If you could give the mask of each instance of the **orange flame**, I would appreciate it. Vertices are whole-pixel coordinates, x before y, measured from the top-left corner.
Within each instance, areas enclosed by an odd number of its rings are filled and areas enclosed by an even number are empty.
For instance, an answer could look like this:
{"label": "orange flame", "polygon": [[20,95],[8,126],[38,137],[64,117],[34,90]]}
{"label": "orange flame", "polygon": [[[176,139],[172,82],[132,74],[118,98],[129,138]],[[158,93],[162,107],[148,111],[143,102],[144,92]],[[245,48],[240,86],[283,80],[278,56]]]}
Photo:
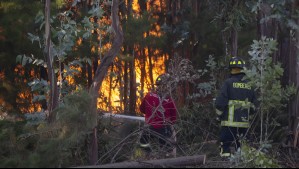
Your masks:
{"label": "orange flame", "polygon": [[[114,63],[122,63],[121,69],[123,70],[119,70],[119,67],[113,66],[106,75],[108,75],[103,82],[101,88],[99,92],[101,97],[98,100],[98,108],[107,111],[118,111],[123,109],[121,102],[121,88],[122,88],[120,80],[117,76],[119,71],[121,77],[124,67],[122,62],[116,58]],[[165,54],[164,53],[162,57],[159,50],[154,51],[150,51],[156,56],[160,55],[160,57],[155,57],[152,63],[153,69],[151,73],[153,74],[153,79],[156,79],[160,74],[165,72],[165,61],[170,57]],[[26,91],[19,94],[19,98],[16,102],[20,104],[25,104],[25,100],[31,100],[32,96],[31,91]],[[135,59],[135,63],[136,83],[139,84],[141,83],[141,63],[139,59]],[[25,112],[29,112],[40,111],[42,107],[38,104],[34,103],[30,105],[29,109],[21,108],[21,110]],[[111,48],[111,44],[108,44],[102,47],[98,46],[94,46],[90,49],[94,54],[97,50],[101,52],[109,50]],[[149,76],[147,76],[144,82],[145,85],[143,93],[145,94],[151,89],[152,85]],[[143,50],[145,50],[146,60],[146,65],[145,69],[147,75],[151,74],[150,73],[149,59],[149,52],[147,48]],[[160,26],[156,25],[154,31],[150,31],[149,36],[154,36],[159,37],[162,35]],[[141,86],[137,84],[137,101],[136,106],[140,105],[141,101]],[[138,0],[133,0],[132,8],[134,12],[138,13],[141,10],[138,4]],[[162,6],[165,6],[162,1],[154,1],[153,5],[156,10],[162,10]],[[110,24],[110,19],[105,17],[100,20],[98,20],[99,24]],[[20,75],[25,75],[25,70],[20,66],[18,66],[15,71],[17,73]],[[65,78],[70,84],[74,84],[75,82],[73,78],[69,76]],[[105,35],[105,30],[97,30],[101,35]],[[77,40],[77,45],[82,45],[82,39]],[[31,77],[35,77],[35,71],[30,72]],[[134,50],[137,52],[141,50],[137,45]],[[148,0],[147,7],[149,10],[151,6]],[[81,68],[72,67],[72,69],[77,69],[82,72]],[[98,40],[101,40],[102,36],[98,36]],[[2,74],[0,72],[0,79],[2,78]],[[149,35],[144,34],[144,38]],[[24,80],[24,83],[27,83],[27,80]]]}

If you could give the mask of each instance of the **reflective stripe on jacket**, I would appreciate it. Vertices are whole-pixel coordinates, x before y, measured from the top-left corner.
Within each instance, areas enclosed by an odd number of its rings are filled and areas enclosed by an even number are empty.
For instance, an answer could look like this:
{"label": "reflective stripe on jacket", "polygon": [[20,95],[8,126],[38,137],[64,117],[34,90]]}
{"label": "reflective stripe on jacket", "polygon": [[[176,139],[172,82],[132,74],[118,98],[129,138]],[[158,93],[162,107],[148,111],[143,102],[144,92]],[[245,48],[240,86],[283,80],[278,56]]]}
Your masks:
{"label": "reflective stripe on jacket", "polygon": [[215,104],[216,108],[224,113],[221,116],[221,126],[248,128],[250,124],[249,119],[249,115],[252,111],[252,109],[250,108],[252,104],[256,104],[256,100],[255,96],[254,91],[247,83],[247,82],[242,80],[245,74],[241,73],[242,74],[231,75],[231,77],[226,80],[223,85],[219,94],[216,99]]}

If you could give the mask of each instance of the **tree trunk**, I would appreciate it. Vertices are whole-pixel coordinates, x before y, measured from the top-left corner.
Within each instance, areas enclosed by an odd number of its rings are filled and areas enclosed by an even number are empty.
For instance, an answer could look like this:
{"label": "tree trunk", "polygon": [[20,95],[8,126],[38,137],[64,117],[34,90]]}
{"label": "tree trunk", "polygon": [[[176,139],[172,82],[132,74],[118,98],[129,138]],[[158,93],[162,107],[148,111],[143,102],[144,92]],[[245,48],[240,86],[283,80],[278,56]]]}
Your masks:
{"label": "tree trunk", "polygon": [[133,59],[129,62],[130,72],[130,92],[129,101],[130,99],[129,106],[129,113],[127,114],[131,115],[135,115],[136,109],[136,89],[137,91],[136,81],[135,64],[135,57],[134,55],[136,54],[133,54]]}
{"label": "tree trunk", "polygon": [[271,15],[271,6],[267,2],[263,2],[261,6],[261,8],[258,12],[258,16],[257,14],[258,20],[258,33],[259,37],[265,36],[269,38],[277,39],[277,29],[278,29],[276,21],[273,19],[268,19],[268,20],[261,23],[260,24],[261,19],[265,18]]}
{"label": "tree trunk", "polygon": [[[297,55],[298,57],[299,51],[299,32],[297,29],[295,37],[296,40],[289,39],[291,40],[290,44],[291,47],[289,59],[289,71],[290,83],[294,84],[297,89],[298,91],[299,88],[299,61]],[[298,147],[299,131],[299,94],[297,90],[297,92],[295,96],[291,101],[289,107],[289,127],[290,131],[293,131],[294,137],[294,141],[293,145],[294,147]],[[299,2],[295,1],[293,4],[293,13],[299,6]],[[297,18],[296,23],[299,24],[299,20]]]}
{"label": "tree trunk", "polygon": [[[125,60],[124,63],[124,87],[123,98],[124,114],[129,114],[130,112],[130,107],[129,100],[130,102],[128,95],[129,88],[129,84],[130,66],[130,61]],[[131,15],[133,11],[132,6],[133,0],[127,0],[127,9],[126,13],[122,14],[127,18],[132,17],[129,15]],[[126,54],[130,52],[130,48],[129,45],[125,44],[124,51],[125,55]]]}
{"label": "tree trunk", "polygon": [[155,83],[153,77],[154,79],[153,74],[153,69],[152,56],[153,58],[152,53],[150,48],[148,48],[148,52],[149,66],[149,75],[150,81],[152,85],[151,89],[155,89],[154,88],[153,84]]}
{"label": "tree trunk", "polygon": [[[113,82],[113,78],[110,74],[109,76],[109,90],[108,95],[109,93],[108,98],[108,111],[111,112],[112,110],[112,96]],[[109,72],[113,72],[114,66],[114,64],[112,64],[111,67],[111,71]]]}
{"label": "tree trunk", "polygon": [[[136,82],[135,57],[135,50],[134,45],[132,46],[129,45],[128,47],[128,51],[126,52],[130,53],[131,51],[133,52],[132,55],[133,56],[132,60],[130,60],[128,64],[129,64],[129,74],[130,79],[129,84],[130,84],[129,89],[130,87],[129,104],[129,110],[128,115],[135,115],[136,113],[136,101],[137,97],[136,95],[137,89]],[[131,17],[132,12],[132,5],[133,4],[128,4],[129,9],[131,9],[129,12],[128,10],[128,16]],[[142,13],[142,9],[143,7],[144,1],[138,1],[139,6],[141,7],[141,11],[138,12]],[[132,1],[130,2],[132,3]]]}
{"label": "tree trunk", "polygon": [[[272,9],[269,3],[265,2],[263,2],[261,6],[261,8],[258,12],[257,19],[258,23],[258,37],[260,38],[264,36],[268,38],[272,38],[275,40],[279,40],[277,39],[278,35],[278,22],[273,19],[268,19],[265,21],[261,23],[260,24],[261,19],[263,19],[271,15],[271,11]],[[273,55],[273,61],[276,62],[278,61],[277,56],[278,58],[279,52],[280,51],[276,51]]]}
{"label": "tree trunk", "polygon": [[127,12],[128,15],[132,13],[132,0],[127,0],[128,10],[128,14]]}
{"label": "tree trunk", "polygon": [[124,103],[123,99],[124,93],[123,88],[124,84],[123,79],[122,81],[124,75],[123,74],[123,70],[124,64],[123,66],[123,61],[119,60],[118,61],[118,69],[117,67],[118,75],[117,80],[118,86],[120,86],[119,104],[120,108],[119,106],[119,111],[124,112],[123,101]]}
{"label": "tree trunk", "polygon": [[51,0],[46,0],[45,11],[45,40],[46,44],[45,45],[45,49],[44,53],[46,58],[48,71],[48,78],[50,82],[50,94],[47,108],[49,113],[48,122],[52,123],[55,120],[56,116],[53,110],[58,107],[58,94],[57,79],[55,75],[54,65],[54,58],[52,54],[50,53],[51,45],[50,23],[50,14]]}
{"label": "tree trunk", "polygon": [[231,45],[230,43],[231,47],[231,55],[234,56],[238,56],[238,31],[234,28],[232,28],[231,33]]}
{"label": "tree trunk", "polygon": [[[40,66],[40,81],[42,79],[47,81],[48,79],[47,71],[46,68],[45,68],[42,66]],[[47,102],[48,101],[44,100],[42,102],[41,100],[41,105],[43,110],[47,110]],[[47,93],[41,92],[41,95],[45,95]]]}
{"label": "tree trunk", "polygon": [[92,66],[87,63],[87,80],[88,78],[87,83],[89,88],[92,84],[93,75],[92,72]]}
{"label": "tree trunk", "polygon": [[[141,64],[140,62],[141,70],[141,77],[140,81],[141,85],[141,91],[144,91],[146,78],[147,78],[146,73],[146,53],[144,48],[142,51],[141,62],[140,60]],[[141,96],[142,98],[145,96]]]}
{"label": "tree trunk", "polygon": [[[140,14],[141,14],[146,11],[147,11],[147,1],[141,0],[139,0],[138,3],[140,7],[140,12],[139,10]],[[155,1],[150,1],[150,3],[153,3]],[[151,7],[153,4],[150,4]]]}
{"label": "tree trunk", "polygon": [[124,112],[125,114],[128,113],[129,109],[128,108],[128,85],[129,81],[128,78],[129,80],[128,65],[128,61],[125,61],[124,66],[124,93],[123,98]]}
{"label": "tree trunk", "polygon": [[101,87],[103,81],[108,71],[108,69],[110,65],[113,61],[120,50],[123,42],[123,34],[120,23],[118,13],[119,0],[113,0],[112,3],[112,9],[111,13],[112,17],[112,27],[114,31],[115,35],[115,37],[113,41],[111,49],[106,53],[95,73],[95,76],[92,84],[89,91],[92,97],[92,100],[90,110],[92,114],[93,117],[91,122],[94,127],[93,132],[92,141],[90,142],[89,149],[89,162],[93,165],[97,163],[98,158],[98,154],[97,135],[96,136],[97,131],[96,126],[97,128],[97,102],[99,94],[99,91]]}

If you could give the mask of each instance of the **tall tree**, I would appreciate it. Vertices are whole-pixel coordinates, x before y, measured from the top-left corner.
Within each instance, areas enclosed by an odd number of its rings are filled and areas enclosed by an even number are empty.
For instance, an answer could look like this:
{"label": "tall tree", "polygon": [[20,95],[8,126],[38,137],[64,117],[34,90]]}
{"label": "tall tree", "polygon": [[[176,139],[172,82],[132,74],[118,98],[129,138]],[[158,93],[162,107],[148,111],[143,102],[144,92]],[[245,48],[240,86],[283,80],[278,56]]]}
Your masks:
{"label": "tall tree", "polygon": [[[298,59],[299,53],[299,30],[298,28],[295,32],[295,37],[290,39],[291,48],[289,57],[289,61],[288,65],[289,69],[288,75],[289,73],[290,82],[295,84],[296,87],[298,91],[297,91],[296,95],[292,101],[291,102],[289,108],[289,120],[290,120],[289,124],[289,128],[292,132],[293,130],[294,138],[294,148],[299,147],[299,96],[299,57]],[[296,13],[296,9],[297,11],[299,7],[299,1],[294,1],[292,5],[292,13]],[[299,26],[299,19],[295,19],[295,23]]]}
{"label": "tall tree", "polygon": [[[281,80],[283,85],[293,85],[293,83],[298,90],[299,88],[299,75],[298,46],[298,36],[299,20],[295,17],[299,5],[299,1],[293,1],[289,2],[279,1],[272,3],[265,1],[260,4],[260,9],[258,12],[258,31],[259,37],[265,36],[274,39],[278,41],[279,45],[278,51],[273,55],[273,61],[282,63],[284,70],[284,75]],[[289,130],[292,131],[293,135],[295,139],[294,143],[294,147],[298,146],[298,142],[299,132],[298,128],[299,124],[298,115],[299,106],[298,91],[296,96],[290,102],[289,107]],[[294,34],[290,34],[290,32],[294,32]]]}
{"label": "tall tree", "polygon": [[54,65],[54,57],[52,53],[51,52],[51,41],[50,22],[50,16],[51,4],[51,0],[46,0],[45,9],[45,46],[44,53],[46,62],[47,60],[48,78],[50,82],[50,93],[49,97],[48,106],[47,107],[50,114],[49,113],[49,117],[48,121],[52,123],[55,119],[55,115],[53,110],[58,107],[58,99],[59,97],[58,92],[57,79],[55,74]]}
{"label": "tall tree", "polygon": [[95,76],[89,90],[90,95],[91,93],[92,99],[91,106],[90,110],[94,117],[92,123],[94,127],[92,140],[89,147],[89,156],[90,164],[96,164],[98,159],[98,155],[97,134],[97,101],[99,94],[99,90],[106,75],[109,67],[119,52],[123,42],[123,34],[122,29],[120,23],[118,14],[119,0],[113,0],[112,3],[111,17],[112,21],[112,27],[114,31],[114,39],[112,45],[110,49],[105,55],[95,73]]}
{"label": "tall tree", "polygon": [[[128,114],[131,115],[136,115],[136,109],[135,111],[136,105],[136,94],[137,90],[136,81],[135,64],[135,58],[136,60],[135,54],[134,43],[128,45],[128,54],[132,56],[132,58],[129,62],[128,64],[129,76],[129,96],[129,105]],[[132,9],[132,4],[128,4],[128,16],[131,17],[133,16]],[[132,0],[131,2],[128,3],[132,3]],[[140,4],[140,1],[139,2]]]}

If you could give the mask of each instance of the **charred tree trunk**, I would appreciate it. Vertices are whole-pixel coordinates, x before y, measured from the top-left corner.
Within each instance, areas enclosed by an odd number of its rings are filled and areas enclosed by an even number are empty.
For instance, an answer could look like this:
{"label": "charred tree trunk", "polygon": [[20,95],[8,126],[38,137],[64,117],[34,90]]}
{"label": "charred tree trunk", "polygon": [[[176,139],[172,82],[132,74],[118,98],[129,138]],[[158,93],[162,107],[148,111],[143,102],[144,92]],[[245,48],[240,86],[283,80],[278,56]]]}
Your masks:
{"label": "charred tree trunk", "polygon": [[128,109],[128,86],[129,82],[128,78],[129,80],[128,65],[128,61],[125,61],[124,66],[124,88],[123,103],[125,115],[129,110]]}
{"label": "charred tree trunk", "polygon": [[[108,103],[108,109],[110,113],[112,110],[112,96],[113,82],[113,78],[110,74],[109,77],[109,88]],[[112,64],[111,67],[111,71],[109,72],[113,72],[114,66],[114,64]]]}
{"label": "charred tree trunk", "polygon": [[136,113],[135,114],[136,102],[136,92],[137,88],[136,85],[136,81],[135,64],[135,57],[133,53],[133,59],[129,62],[130,72],[130,92],[129,101],[130,99],[129,104],[129,113],[127,114],[131,115],[135,115]]}
{"label": "charred tree trunk", "polygon": [[[123,100],[124,110],[124,114],[130,114],[130,100],[129,96],[130,82],[131,77],[130,76],[131,72],[130,67],[131,61],[125,60],[124,63],[124,87]],[[126,13],[122,14],[127,18],[131,17],[133,11],[132,6],[133,1],[131,0],[127,0],[127,9]],[[124,53],[126,54],[131,53],[129,52],[133,50],[131,50],[129,44],[124,44]]]}
{"label": "charred tree trunk", "polygon": [[154,88],[153,84],[155,83],[153,77],[153,72],[152,74],[153,70],[152,55],[152,53],[150,49],[148,49],[149,53],[148,51],[149,55],[148,53],[149,57],[148,55],[149,63],[149,75],[150,81],[152,85],[151,89],[152,88],[153,89]]}
{"label": "charred tree trunk", "polygon": [[97,101],[99,94],[99,90],[101,87],[103,81],[108,71],[108,69],[111,64],[120,50],[123,42],[123,34],[120,23],[118,13],[119,0],[113,0],[112,3],[112,9],[111,13],[112,17],[112,27],[114,31],[115,35],[112,45],[111,49],[106,53],[95,73],[95,76],[92,84],[89,91],[92,97],[92,100],[90,110],[93,117],[91,122],[94,126],[93,130],[93,134],[89,147],[89,162],[93,165],[97,163],[98,157],[97,133]]}
{"label": "charred tree trunk", "polygon": [[123,70],[124,64],[123,66],[123,61],[119,60],[118,61],[118,75],[117,80],[118,86],[120,86],[119,104],[121,104],[118,106],[120,106],[119,110],[123,112],[124,112],[123,101],[124,92],[123,89],[124,84],[123,79],[122,81],[124,74],[123,75]]}
{"label": "charred tree trunk", "polygon": [[[142,51],[141,61],[141,65],[140,63],[141,67],[141,81],[140,79],[141,83],[141,91],[144,91],[145,85],[145,81],[147,77],[146,74],[146,53],[144,48]],[[142,98],[144,97],[142,96],[141,96]]]}
{"label": "charred tree trunk", "polygon": [[[141,1],[139,0],[138,3],[140,7],[140,14],[141,14],[146,11],[147,11],[147,1]],[[151,3],[155,2],[153,1],[149,2]],[[152,6],[152,4],[149,5]]]}
{"label": "charred tree trunk", "polygon": [[132,0],[127,0],[128,8],[128,14],[131,14],[132,12],[132,2],[133,4]]}

